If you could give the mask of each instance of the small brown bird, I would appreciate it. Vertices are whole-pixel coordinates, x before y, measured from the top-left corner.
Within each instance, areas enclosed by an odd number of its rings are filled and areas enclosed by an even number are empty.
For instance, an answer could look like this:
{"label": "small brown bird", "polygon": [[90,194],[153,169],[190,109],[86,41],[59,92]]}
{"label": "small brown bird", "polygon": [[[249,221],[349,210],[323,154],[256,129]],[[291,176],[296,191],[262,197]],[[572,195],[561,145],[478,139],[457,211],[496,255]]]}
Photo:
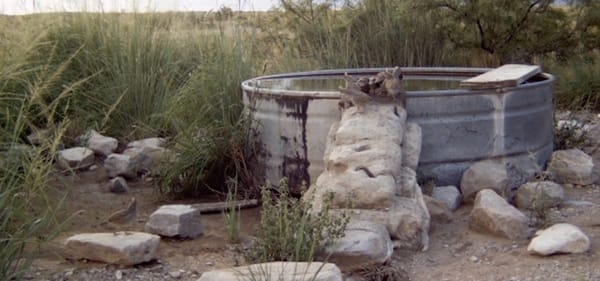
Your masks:
{"label": "small brown bird", "polygon": [[110,215],[107,220],[107,223],[114,225],[128,225],[132,223],[136,219],[137,213],[137,205],[136,198],[132,197],[126,209],[119,210]]}
{"label": "small brown bird", "polygon": [[353,105],[357,107],[357,112],[361,113],[364,112],[365,107],[367,103],[371,100],[371,97],[367,94],[361,91],[359,87],[356,85],[351,85],[350,87],[346,88],[340,88],[340,92],[342,93],[342,98],[343,100],[347,100],[349,99],[352,103]]}
{"label": "small brown bird", "polygon": [[385,80],[383,84],[388,96],[400,101],[401,105],[405,108],[406,104],[406,93],[402,85],[402,79],[403,77],[401,73],[400,68],[396,66],[393,70],[390,77]]}

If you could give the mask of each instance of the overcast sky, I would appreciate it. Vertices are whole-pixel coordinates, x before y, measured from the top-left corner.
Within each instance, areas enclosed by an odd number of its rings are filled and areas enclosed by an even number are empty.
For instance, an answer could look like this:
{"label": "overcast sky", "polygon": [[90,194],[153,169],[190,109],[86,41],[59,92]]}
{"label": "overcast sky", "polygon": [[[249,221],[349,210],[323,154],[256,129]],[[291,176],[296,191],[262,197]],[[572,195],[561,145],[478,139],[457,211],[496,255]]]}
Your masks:
{"label": "overcast sky", "polygon": [[0,0],[0,14],[23,14],[39,12],[68,11],[103,11],[107,12],[122,11],[130,11],[134,10],[141,11],[201,11],[216,10],[222,6],[226,6],[236,10],[264,11],[269,9],[278,3],[278,0]]}

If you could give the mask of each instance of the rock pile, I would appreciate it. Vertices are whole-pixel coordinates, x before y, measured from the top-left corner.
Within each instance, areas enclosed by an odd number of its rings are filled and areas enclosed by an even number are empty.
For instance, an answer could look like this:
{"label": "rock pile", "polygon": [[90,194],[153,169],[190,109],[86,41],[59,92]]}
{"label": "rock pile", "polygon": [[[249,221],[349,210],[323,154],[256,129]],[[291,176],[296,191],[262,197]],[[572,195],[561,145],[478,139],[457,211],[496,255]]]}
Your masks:
{"label": "rock pile", "polygon": [[[347,229],[346,233],[357,247],[339,247],[329,252],[334,256],[353,256],[355,260],[363,260],[363,264],[384,262],[391,253],[391,245],[382,237],[389,236],[395,240],[395,244],[406,249],[427,249],[430,218],[421,190],[416,181],[415,169],[418,163],[421,145],[421,131],[418,125],[406,123],[406,112],[403,106],[403,93],[397,72],[385,74],[381,73],[374,77],[354,79],[347,77],[346,89],[341,92],[351,97],[341,102],[350,101],[356,105],[343,110],[341,120],[332,125],[328,135],[324,158],[326,168],[302,198],[313,202],[313,208],[316,213],[327,203],[331,213],[346,213],[351,219],[350,225],[380,224],[385,231],[374,231],[368,235],[355,235],[356,230],[352,228]],[[397,103],[378,103],[376,97],[389,97]],[[382,249],[378,254],[371,253],[375,249]],[[370,95],[364,99],[360,95]],[[379,229],[375,225],[371,229]]]}

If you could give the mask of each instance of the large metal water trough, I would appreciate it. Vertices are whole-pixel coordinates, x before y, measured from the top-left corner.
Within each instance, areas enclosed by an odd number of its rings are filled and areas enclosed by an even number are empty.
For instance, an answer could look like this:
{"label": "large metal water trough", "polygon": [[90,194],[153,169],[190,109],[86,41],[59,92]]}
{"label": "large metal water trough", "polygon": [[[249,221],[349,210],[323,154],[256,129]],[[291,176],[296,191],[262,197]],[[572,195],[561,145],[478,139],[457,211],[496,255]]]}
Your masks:
{"label": "large metal water trough", "polygon": [[[421,181],[434,180],[437,185],[459,185],[462,174],[473,163],[486,159],[502,159],[511,167],[538,165],[543,167],[551,155],[553,148],[553,110],[554,76],[544,73],[533,77],[517,87],[486,90],[468,90],[458,88],[459,81],[484,73],[491,69],[479,68],[402,68],[407,96],[406,108],[409,122],[416,122],[422,127],[423,135],[422,151],[417,172]],[[255,172],[262,180],[276,183],[283,177],[288,177],[291,186],[314,182],[323,169],[323,157],[327,134],[332,123],[340,119],[338,87],[344,85],[343,76],[345,72],[355,76],[371,76],[386,69],[380,68],[348,69],[302,72],[259,77],[242,82],[244,103],[256,122],[255,133],[259,154]]]}

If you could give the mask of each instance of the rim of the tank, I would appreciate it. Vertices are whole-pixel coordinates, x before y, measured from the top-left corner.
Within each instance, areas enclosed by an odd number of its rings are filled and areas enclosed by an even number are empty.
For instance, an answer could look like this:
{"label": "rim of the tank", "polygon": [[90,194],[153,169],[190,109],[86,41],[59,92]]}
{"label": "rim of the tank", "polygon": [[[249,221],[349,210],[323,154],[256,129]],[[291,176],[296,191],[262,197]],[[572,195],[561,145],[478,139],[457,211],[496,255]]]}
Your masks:
{"label": "rim of the tank", "polygon": [[[334,69],[286,73],[256,77],[242,82],[241,86],[243,91],[249,92],[253,94],[259,94],[273,96],[298,97],[308,97],[316,99],[335,99],[339,98],[339,91],[294,90],[262,88],[251,85],[257,81],[262,80],[324,78],[342,76],[346,73],[353,75],[373,75],[379,72],[391,69],[392,68],[378,67],[371,68]],[[405,77],[410,78],[437,80],[441,79],[458,81],[478,75],[493,69],[494,68],[454,67],[401,67],[400,69]],[[470,95],[492,91],[496,91],[497,89],[474,90],[462,89],[438,89],[434,90],[427,90],[407,91],[407,96],[412,97],[446,95],[444,96],[466,95]],[[516,87],[508,87],[502,88],[504,92],[509,92],[513,90],[521,90],[539,87],[555,83],[555,77],[548,73],[540,73],[545,79],[540,81],[536,81],[523,84]]]}

